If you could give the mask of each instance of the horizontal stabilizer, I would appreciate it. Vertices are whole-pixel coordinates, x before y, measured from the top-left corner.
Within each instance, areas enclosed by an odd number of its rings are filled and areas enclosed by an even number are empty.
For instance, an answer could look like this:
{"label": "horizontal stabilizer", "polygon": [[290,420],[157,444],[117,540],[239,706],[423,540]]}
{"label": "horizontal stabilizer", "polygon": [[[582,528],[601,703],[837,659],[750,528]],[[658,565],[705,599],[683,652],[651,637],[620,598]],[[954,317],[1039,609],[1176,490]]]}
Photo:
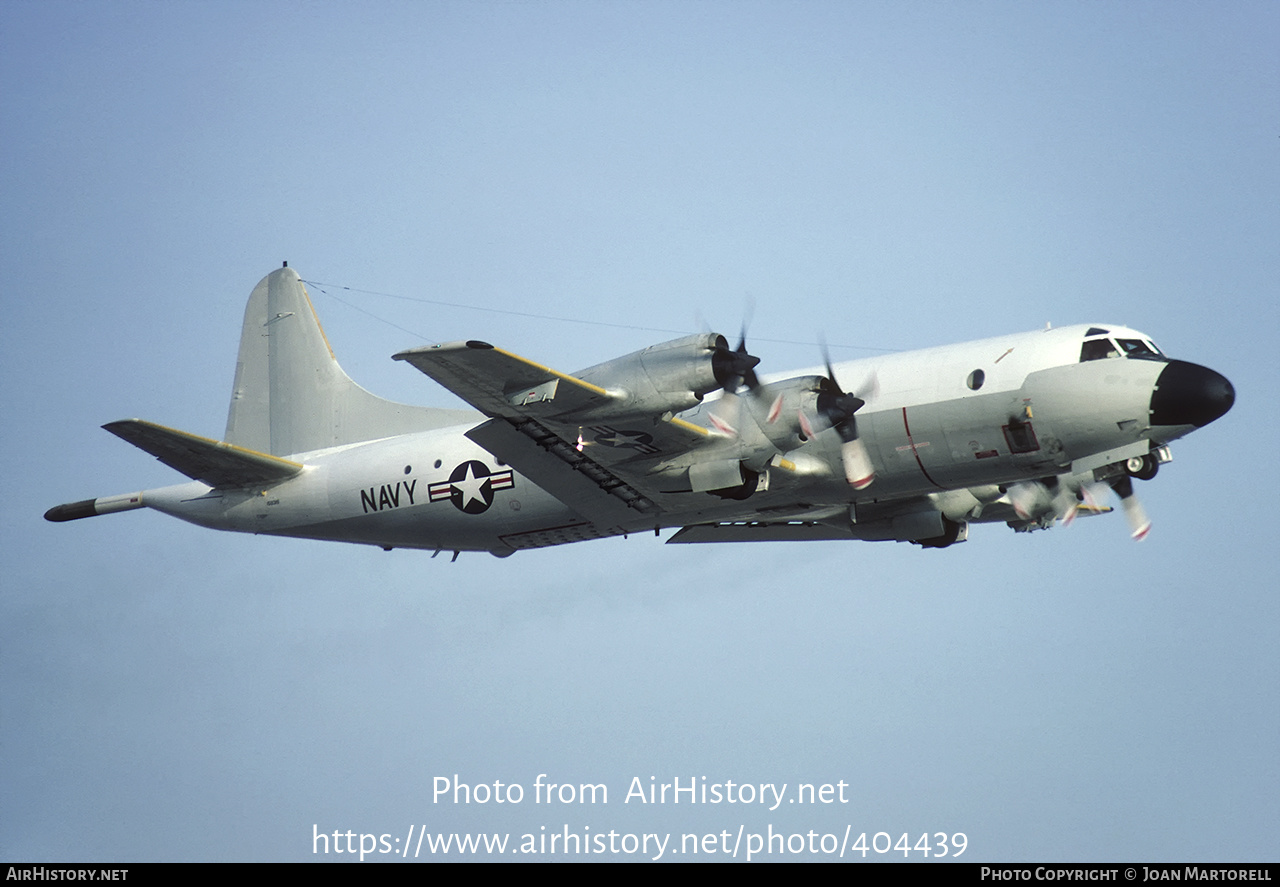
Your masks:
{"label": "horizontal stabilizer", "polygon": [[289,460],[136,419],[107,423],[103,428],[154,456],[160,461],[193,479],[218,487],[237,487],[276,483],[294,476],[302,470],[302,464]]}

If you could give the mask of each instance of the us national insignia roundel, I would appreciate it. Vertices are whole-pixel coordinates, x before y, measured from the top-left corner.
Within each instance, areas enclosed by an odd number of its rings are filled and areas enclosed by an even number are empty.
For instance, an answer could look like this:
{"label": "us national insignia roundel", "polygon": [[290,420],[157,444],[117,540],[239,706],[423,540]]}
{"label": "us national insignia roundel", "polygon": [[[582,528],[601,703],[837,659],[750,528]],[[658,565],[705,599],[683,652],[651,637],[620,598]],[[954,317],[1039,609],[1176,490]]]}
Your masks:
{"label": "us national insignia roundel", "polygon": [[614,448],[629,448],[644,454],[654,454],[659,452],[658,448],[653,445],[653,436],[643,431],[619,430],[603,425],[589,427],[594,434],[594,443]]}
{"label": "us national insignia roundel", "polygon": [[448,480],[430,484],[429,489],[430,502],[435,502],[449,499],[456,508],[467,514],[479,514],[485,512],[493,503],[495,491],[514,487],[513,471],[509,469],[492,473],[485,464],[477,460],[470,460],[456,466]]}

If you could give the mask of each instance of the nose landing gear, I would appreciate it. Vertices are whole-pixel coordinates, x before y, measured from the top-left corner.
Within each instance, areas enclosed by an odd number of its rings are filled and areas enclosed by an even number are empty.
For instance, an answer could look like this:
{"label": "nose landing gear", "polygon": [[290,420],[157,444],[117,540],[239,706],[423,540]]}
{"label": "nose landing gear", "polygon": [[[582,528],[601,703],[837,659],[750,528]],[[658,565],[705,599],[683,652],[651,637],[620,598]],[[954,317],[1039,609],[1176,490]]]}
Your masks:
{"label": "nose landing gear", "polygon": [[1159,467],[1159,463],[1153,454],[1144,454],[1146,455],[1132,457],[1124,464],[1128,475],[1145,481],[1153,479],[1157,474]]}

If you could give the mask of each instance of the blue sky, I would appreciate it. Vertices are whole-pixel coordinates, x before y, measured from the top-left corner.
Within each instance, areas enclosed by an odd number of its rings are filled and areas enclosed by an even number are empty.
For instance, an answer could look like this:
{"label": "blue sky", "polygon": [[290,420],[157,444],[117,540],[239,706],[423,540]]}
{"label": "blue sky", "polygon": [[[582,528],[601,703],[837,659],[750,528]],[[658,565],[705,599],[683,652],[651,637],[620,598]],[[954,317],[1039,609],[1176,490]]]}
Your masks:
{"label": "blue sky", "polygon": [[[967,860],[1276,860],[1280,789],[1275,525],[1266,459],[1276,434],[1280,15],[1272,3],[759,3],[60,3],[0,5],[0,169],[8,483],[0,548],[0,858],[30,860],[310,860],[313,830],[403,834],[411,823],[442,831],[765,829],[968,834]],[[1146,543],[1132,544],[1118,515],[1028,537],[986,525],[946,552],[871,543],[683,548],[640,537],[533,552],[502,561],[211,533],[146,511],[57,526],[39,518],[53,504],[177,482],[178,475],[97,427],[133,415],[214,437],[222,433],[244,301],[256,281],[286,258],[307,281],[342,364],[361,385],[391,399],[453,407],[456,399],[389,355],[421,343],[478,337],[570,371],[707,324],[732,334],[753,301],[752,346],[769,372],[813,363],[820,332],[839,359],[1088,320],[1129,324],[1150,333],[1166,352],[1223,371],[1239,392],[1233,412],[1174,447],[1175,461],[1140,490],[1156,526]],[[649,807],[620,803],[631,777],[850,784],[851,802],[819,808]],[[609,804],[562,809],[433,804],[435,776],[531,784],[537,776],[609,785]]]}

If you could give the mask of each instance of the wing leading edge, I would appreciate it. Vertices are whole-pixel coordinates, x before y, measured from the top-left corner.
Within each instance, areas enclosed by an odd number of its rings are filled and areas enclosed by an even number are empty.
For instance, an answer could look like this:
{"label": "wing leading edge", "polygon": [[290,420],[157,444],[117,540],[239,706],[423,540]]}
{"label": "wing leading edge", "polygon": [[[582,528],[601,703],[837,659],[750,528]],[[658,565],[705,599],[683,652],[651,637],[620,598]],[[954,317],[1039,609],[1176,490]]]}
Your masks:
{"label": "wing leading edge", "polygon": [[475,340],[407,350],[396,354],[392,358],[406,361],[490,417],[522,418],[539,405],[544,405],[541,413],[552,411],[557,414],[581,413],[604,407],[614,399],[614,395],[604,388],[534,362],[481,341]]}

